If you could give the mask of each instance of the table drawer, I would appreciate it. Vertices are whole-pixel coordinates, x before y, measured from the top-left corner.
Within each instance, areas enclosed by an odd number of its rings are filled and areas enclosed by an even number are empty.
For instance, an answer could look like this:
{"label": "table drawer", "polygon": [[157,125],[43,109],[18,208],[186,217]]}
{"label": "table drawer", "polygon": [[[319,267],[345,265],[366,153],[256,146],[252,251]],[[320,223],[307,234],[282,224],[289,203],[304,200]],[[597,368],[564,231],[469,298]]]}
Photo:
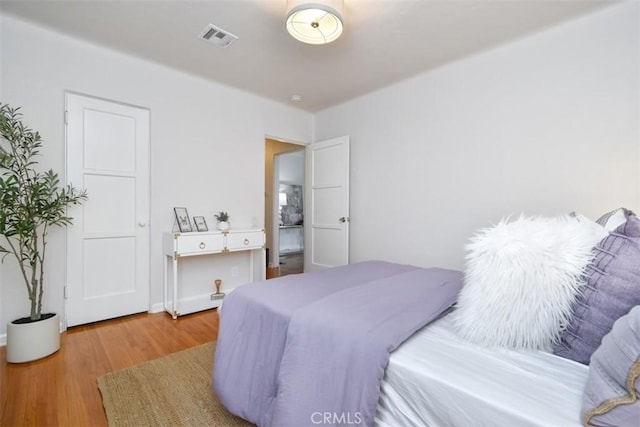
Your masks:
{"label": "table drawer", "polygon": [[177,240],[177,253],[180,255],[215,252],[222,252],[224,245],[224,236],[221,234],[204,234],[182,235]]}
{"label": "table drawer", "polygon": [[229,232],[226,237],[226,247],[229,251],[240,250],[255,249],[262,248],[265,243],[265,233],[261,229],[256,231],[246,232]]}

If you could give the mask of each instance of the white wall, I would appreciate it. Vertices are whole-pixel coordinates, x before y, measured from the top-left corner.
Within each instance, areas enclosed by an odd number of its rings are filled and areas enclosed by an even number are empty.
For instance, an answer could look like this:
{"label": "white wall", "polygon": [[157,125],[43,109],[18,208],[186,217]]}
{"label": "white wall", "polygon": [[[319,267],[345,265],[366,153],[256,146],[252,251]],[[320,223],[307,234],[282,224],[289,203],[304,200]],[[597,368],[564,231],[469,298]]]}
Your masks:
{"label": "white wall", "polygon": [[[310,114],[158,65],[80,41],[5,15],[1,18],[0,70],[2,102],[21,107],[27,123],[42,134],[45,144],[41,165],[64,171],[64,91],[69,90],[149,108],[151,113],[151,303],[156,304],[162,301],[162,271],[161,238],[163,232],[171,230],[174,206],[187,206],[190,215],[205,215],[209,224],[214,225],[213,212],[228,210],[234,227],[264,226],[264,143],[266,135],[275,135],[292,140],[307,142],[311,141],[313,118]],[[57,230],[52,233],[48,256],[45,310],[63,313],[62,289],[65,278],[64,230]],[[5,285],[14,280],[19,282],[0,288],[0,336],[5,333],[6,322],[28,314],[28,299],[11,260],[3,263],[0,281]],[[223,266],[222,277],[226,279],[231,266]],[[237,257],[229,262],[237,263]]]}
{"label": "white wall", "polygon": [[628,2],[459,61],[317,114],[314,141],[345,135],[351,136],[351,215],[350,260],[382,259],[418,265],[457,268],[463,267],[463,245],[478,227],[489,226],[509,214],[558,214],[576,210],[594,219],[605,211],[624,205],[640,212],[640,138],[639,125],[640,79],[639,2]]}

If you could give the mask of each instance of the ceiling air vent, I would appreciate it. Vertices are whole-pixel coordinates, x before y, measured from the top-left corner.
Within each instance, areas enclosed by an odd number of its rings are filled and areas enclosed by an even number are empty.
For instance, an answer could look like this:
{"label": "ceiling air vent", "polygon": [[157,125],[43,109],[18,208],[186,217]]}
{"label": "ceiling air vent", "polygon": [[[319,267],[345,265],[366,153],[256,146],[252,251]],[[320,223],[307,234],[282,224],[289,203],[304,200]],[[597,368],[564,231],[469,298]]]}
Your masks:
{"label": "ceiling air vent", "polygon": [[213,43],[222,48],[226,48],[233,42],[238,39],[238,37],[212,24],[208,24],[201,33],[199,37],[203,40]]}

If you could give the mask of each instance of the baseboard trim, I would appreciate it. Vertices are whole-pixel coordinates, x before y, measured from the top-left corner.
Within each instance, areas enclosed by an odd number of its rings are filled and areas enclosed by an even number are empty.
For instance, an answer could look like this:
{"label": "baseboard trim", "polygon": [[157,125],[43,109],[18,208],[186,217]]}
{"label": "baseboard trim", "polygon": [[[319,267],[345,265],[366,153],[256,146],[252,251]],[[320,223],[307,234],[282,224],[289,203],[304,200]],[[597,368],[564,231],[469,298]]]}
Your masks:
{"label": "baseboard trim", "polygon": [[164,311],[164,304],[162,303],[155,303],[150,306],[149,311],[150,314],[154,314],[159,313]]}

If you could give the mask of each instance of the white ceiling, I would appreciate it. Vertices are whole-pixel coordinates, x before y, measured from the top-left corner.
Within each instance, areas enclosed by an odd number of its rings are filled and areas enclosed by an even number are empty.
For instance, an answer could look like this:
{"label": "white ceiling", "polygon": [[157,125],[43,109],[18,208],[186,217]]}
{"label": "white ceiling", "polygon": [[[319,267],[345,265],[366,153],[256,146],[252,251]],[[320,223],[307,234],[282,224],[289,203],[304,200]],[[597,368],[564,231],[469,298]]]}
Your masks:
{"label": "white ceiling", "polygon": [[[290,38],[285,28],[286,0],[116,1],[92,0],[58,1],[0,0],[0,11],[37,22],[72,35],[284,103],[295,93],[304,99],[293,106],[312,112],[318,111],[457,59],[576,17],[617,2],[611,0],[345,0],[345,31],[342,37],[331,44],[320,46],[307,45]],[[240,37],[225,50],[197,38],[209,22]]]}

